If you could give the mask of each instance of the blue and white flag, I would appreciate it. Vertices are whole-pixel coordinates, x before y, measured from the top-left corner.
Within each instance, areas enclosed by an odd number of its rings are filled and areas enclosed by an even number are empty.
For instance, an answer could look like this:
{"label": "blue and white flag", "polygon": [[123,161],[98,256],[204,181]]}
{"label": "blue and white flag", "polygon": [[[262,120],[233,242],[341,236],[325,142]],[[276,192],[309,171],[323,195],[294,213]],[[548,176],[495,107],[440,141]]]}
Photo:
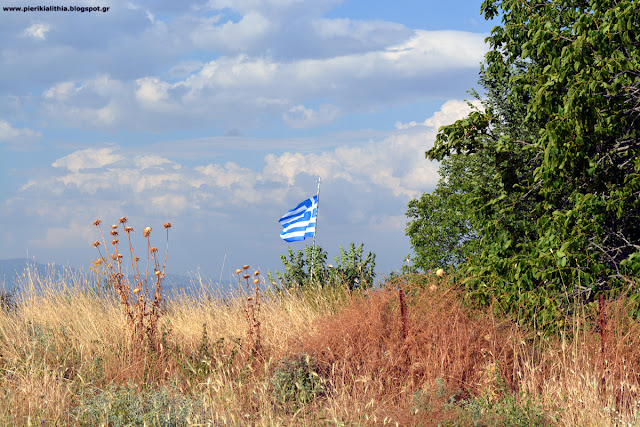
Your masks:
{"label": "blue and white flag", "polygon": [[312,237],[315,235],[317,214],[317,196],[314,196],[304,201],[281,217],[279,221],[282,225],[283,229],[280,234],[280,237],[287,242],[297,241],[301,241],[308,237]]}

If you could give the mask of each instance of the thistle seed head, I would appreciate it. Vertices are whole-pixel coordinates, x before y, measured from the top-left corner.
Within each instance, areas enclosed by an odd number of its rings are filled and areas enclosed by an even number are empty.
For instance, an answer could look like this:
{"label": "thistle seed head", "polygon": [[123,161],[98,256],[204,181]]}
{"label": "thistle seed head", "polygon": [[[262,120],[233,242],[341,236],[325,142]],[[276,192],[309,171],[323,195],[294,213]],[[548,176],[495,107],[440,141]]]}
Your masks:
{"label": "thistle seed head", "polygon": [[100,244],[100,243],[97,239],[93,244],[93,246],[97,248]]}
{"label": "thistle seed head", "polygon": [[247,279],[251,276],[247,274],[246,274],[244,276],[243,274],[243,279]]}
{"label": "thistle seed head", "polygon": [[117,258],[119,259],[123,258],[123,254],[117,254]]}
{"label": "thistle seed head", "polygon": [[258,276],[260,274],[259,270],[258,270],[254,272],[254,276]]}
{"label": "thistle seed head", "polygon": [[249,265],[245,265],[241,268],[244,270],[246,270],[250,268],[250,267]]}
{"label": "thistle seed head", "polygon": [[119,219],[119,223],[122,223],[123,224],[127,222],[127,218],[124,216]]}
{"label": "thistle seed head", "polygon": [[235,272],[237,274],[239,274],[243,271],[240,269],[236,269]]}
{"label": "thistle seed head", "polygon": [[259,282],[259,278],[258,280],[257,278],[253,280],[254,285],[255,284],[258,284]]}
{"label": "thistle seed head", "polygon": [[111,229],[117,229],[118,225],[117,224],[113,224],[111,227]]}
{"label": "thistle seed head", "polygon": [[115,246],[119,241],[116,239],[115,239],[110,243]]}
{"label": "thistle seed head", "polygon": [[143,231],[143,236],[145,237],[149,237],[150,233],[151,233],[152,229],[151,227],[145,227]]}
{"label": "thistle seed head", "polygon": [[154,276],[158,276],[162,273],[160,271],[156,270],[154,274],[156,275]]}
{"label": "thistle seed head", "polygon": [[151,247],[150,250],[151,253],[154,253],[158,251],[158,248],[156,247]]}
{"label": "thistle seed head", "polygon": [[171,226],[173,225],[169,222],[166,222],[163,227],[166,229],[173,227]]}
{"label": "thistle seed head", "polygon": [[100,220],[102,219],[96,219],[93,223],[94,226],[98,227],[102,221]]}
{"label": "thistle seed head", "polygon": [[134,261],[137,262],[141,259],[138,257],[134,257]]}
{"label": "thistle seed head", "polygon": [[128,226],[124,228],[124,231],[128,233],[132,232],[135,230],[132,227]]}
{"label": "thistle seed head", "polygon": [[116,259],[116,254],[112,254],[111,256],[112,260],[116,260],[117,258]]}
{"label": "thistle seed head", "polygon": [[118,235],[118,231],[114,229],[115,230],[112,230],[110,234],[113,236],[114,236]]}

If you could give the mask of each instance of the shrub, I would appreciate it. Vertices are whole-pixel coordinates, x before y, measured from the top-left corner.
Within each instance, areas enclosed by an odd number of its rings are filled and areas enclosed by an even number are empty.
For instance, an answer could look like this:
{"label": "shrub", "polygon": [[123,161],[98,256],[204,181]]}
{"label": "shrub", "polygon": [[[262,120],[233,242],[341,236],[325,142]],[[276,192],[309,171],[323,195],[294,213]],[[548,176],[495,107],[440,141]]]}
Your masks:
{"label": "shrub", "polygon": [[327,253],[318,246],[313,247],[307,246],[296,253],[289,247],[288,257],[284,255],[280,256],[285,268],[284,274],[276,270],[277,282],[270,271],[268,275],[269,281],[278,291],[333,286],[345,286],[351,290],[371,288],[375,279],[375,254],[371,252],[363,257],[363,243],[358,246],[351,242],[348,251],[339,246],[340,256],[334,258],[336,265],[327,264]]}
{"label": "shrub", "polygon": [[273,372],[271,378],[272,396],[275,402],[281,405],[291,403],[295,406],[308,403],[325,392],[325,381],[318,373],[315,364],[315,360],[308,355],[302,353],[295,356],[281,360]]}
{"label": "shrub", "polygon": [[135,387],[131,386],[120,388],[111,385],[107,390],[102,391],[83,402],[76,410],[77,419],[84,425],[133,426],[162,426],[170,427],[187,425],[203,417],[204,411],[200,402],[182,394],[170,387],[161,387],[155,390],[147,390],[137,393]]}

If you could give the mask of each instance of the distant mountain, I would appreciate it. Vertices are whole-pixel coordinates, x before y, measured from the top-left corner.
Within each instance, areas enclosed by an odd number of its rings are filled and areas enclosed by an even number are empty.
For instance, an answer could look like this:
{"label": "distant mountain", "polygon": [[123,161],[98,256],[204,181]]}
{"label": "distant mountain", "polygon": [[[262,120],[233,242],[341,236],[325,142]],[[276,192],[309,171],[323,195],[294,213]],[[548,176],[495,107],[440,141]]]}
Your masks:
{"label": "distant mountain", "polygon": [[[0,289],[9,292],[16,290],[29,283],[29,276],[38,278],[45,283],[55,286],[59,283],[69,283],[71,278],[76,282],[85,283],[90,286],[95,285],[95,279],[90,272],[68,267],[64,267],[53,264],[45,265],[26,258],[0,260]],[[203,278],[168,273],[162,283],[165,296],[170,297],[183,295],[194,296],[202,293],[216,295],[228,294],[236,287],[230,284],[219,284]],[[130,276],[131,283],[134,277]]]}

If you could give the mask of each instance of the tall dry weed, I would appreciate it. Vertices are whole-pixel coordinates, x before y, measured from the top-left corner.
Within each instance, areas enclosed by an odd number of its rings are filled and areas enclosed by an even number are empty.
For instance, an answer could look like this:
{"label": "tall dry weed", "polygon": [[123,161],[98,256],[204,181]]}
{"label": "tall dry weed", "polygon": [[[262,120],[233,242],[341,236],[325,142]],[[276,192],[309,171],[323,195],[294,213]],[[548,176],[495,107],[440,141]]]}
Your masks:
{"label": "tall dry weed", "polygon": [[[133,340],[136,342],[136,348],[141,348],[146,338],[157,351],[157,330],[162,300],[162,281],[165,276],[165,272],[168,256],[168,234],[172,224],[168,222],[163,225],[167,233],[166,242],[166,250],[164,262],[161,266],[158,257],[158,248],[151,246],[150,235],[152,231],[152,227],[145,227],[142,234],[147,241],[146,262],[142,271],[139,264],[140,258],[136,256],[131,238],[134,228],[126,225],[129,220],[125,217],[121,217],[117,224],[112,225],[109,233],[113,250],[111,254],[100,225],[102,221],[98,219],[92,224],[99,229],[106,254],[105,258],[100,249],[101,242],[97,239],[92,246],[97,248],[100,254],[97,264],[103,264],[109,279],[117,295]],[[133,283],[130,284],[123,264],[125,263],[124,256],[119,248],[120,242],[118,237],[120,226],[126,235]],[[154,288],[153,299],[149,302],[149,268],[153,268],[153,276]]]}

